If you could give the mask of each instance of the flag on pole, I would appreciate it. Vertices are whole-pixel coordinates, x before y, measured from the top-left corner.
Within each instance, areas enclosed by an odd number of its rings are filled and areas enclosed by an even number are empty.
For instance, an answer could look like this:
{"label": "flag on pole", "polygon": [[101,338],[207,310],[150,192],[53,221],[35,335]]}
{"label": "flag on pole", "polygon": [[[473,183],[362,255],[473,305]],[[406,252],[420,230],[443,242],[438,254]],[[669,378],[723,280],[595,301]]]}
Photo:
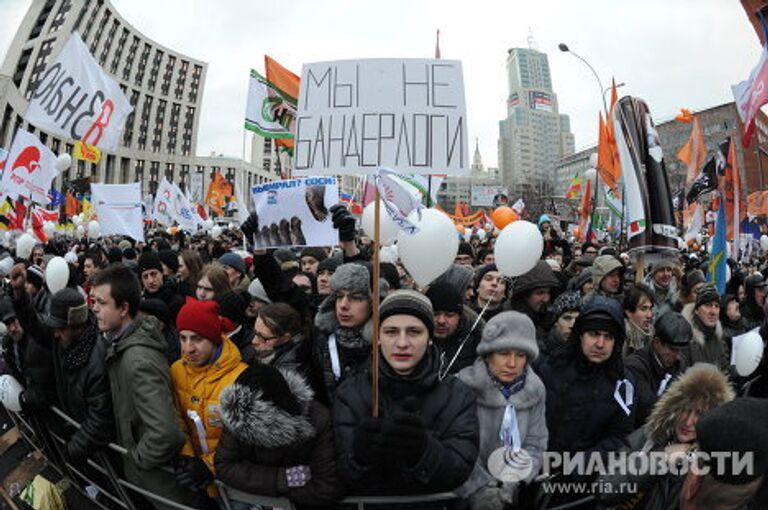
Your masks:
{"label": "flag on pole", "polygon": [[575,174],[565,195],[565,199],[573,199],[578,198],[581,191],[581,179],[578,173]]}
{"label": "flag on pole", "polygon": [[289,139],[293,138],[292,128],[296,118],[296,99],[287,95],[255,70],[251,70],[245,117],[245,128],[255,132],[266,138],[276,138]]}
{"label": "flag on pole", "polygon": [[[295,120],[297,105],[297,98],[299,97],[300,77],[294,73],[285,68],[276,61],[267,55],[265,55],[266,80],[276,89],[282,92],[282,98],[286,100],[285,107],[292,105],[293,109],[293,117],[289,118],[288,112],[284,111],[286,115],[281,124],[289,126],[289,131],[293,132],[292,126]],[[292,154],[294,146],[294,141],[292,137],[288,138],[276,138],[276,145]]]}
{"label": "flag on pole", "polygon": [[702,205],[698,203],[691,204],[694,208],[690,223],[687,224],[687,228],[684,236],[684,240],[688,245],[692,244],[696,237],[704,226],[704,213]]}
{"label": "flag on pole", "polygon": [[224,210],[230,197],[232,197],[232,185],[222,176],[220,172],[216,171],[207,191],[205,202],[214,212],[221,216],[225,215]]}
{"label": "flag on pole", "polygon": [[65,198],[63,194],[59,191],[52,187],[48,192],[48,197],[50,201],[50,207],[57,207],[65,203]]}
{"label": "flag on pole", "polygon": [[591,180],[586,180],[585,190],[582,196],[580,210],[579,233],[579,242],[582,243],[586,241],[589,237],[589,232],[591,229],[591,197],[592,193],[591,190],[592,184]]}
{"label": "flag on pole", "polygon": [[[739,168],[734,145],[729,138],[720,144],[720,151],[727,154],[726,163],[723,176],[720,180],[719,187],[724,198],[725,212],[727,226],[726,229],[726,239],[734,241],[732,256],[737,261],[739,257],[739,229],[741,220],[745,215],[745,207],[741,199],[741,185]],[[723,148],[727,143],[727,149]]]}
{"label": "flag on pole", "polygon": [[[690,137],[677,153],[677,158],[687,167],[686,178],[686,186],[691,186],[696,178],[699,172],[706,160],[707,149],[704,140],[703,134],[698,117],[694,116],[688,112],[692,117],[692,124]],[[689,117],[683,114],[675,118],[686,122]]]}
{"label": "flag on pole", "polygon": [[720,207],[717,214],[717,218],[715,224],[715,232],[712,244],[712,251],[708,273],[708,281],[714,283],[718,291],[721,295],[725,293],[726,281],[726,222],[725,207]]}
{"label": "flag on pole", "polygon": [[761,107],[768,102],[768,24],[760,11],[758,17],[762,26],[764,35],[764,43],[760,58],[747,79],[731,87],[735,100],[738,113],[743,124],[742,141],[744,147],[748,147],[754,130],[756,116]]}
{"label": "flag on pole", "polygon": [[7,158],[7,164],[2,176],[0,187],[3,193],[13,199],[21,196],[30,198],[34,202],[45,205],[49,204],[48,191],[51,187],[51,183],[58,173],[55,165],[57,156],[34,135],[22,129],[18,129],[15,136]]}

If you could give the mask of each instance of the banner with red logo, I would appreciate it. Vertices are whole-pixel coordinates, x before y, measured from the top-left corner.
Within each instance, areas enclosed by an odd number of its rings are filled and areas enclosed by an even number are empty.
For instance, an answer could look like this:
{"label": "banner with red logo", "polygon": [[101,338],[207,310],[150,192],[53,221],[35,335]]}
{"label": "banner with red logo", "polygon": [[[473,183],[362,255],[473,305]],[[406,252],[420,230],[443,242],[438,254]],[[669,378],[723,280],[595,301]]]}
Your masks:
{"label": "banner with red logo", "polygon": [[34,202],[45,205],[51,203],[47,193],[51,186],[51,182],[58,174],[55,164],[56,156],[34,135],[20,128],[16,133],[7,159],[0,184],[0,190],[13,200],[20,196],[28,197]]}
{"label": "banner with red logo", "polygon": [[134,109],[114,79],[104,72],[91,55],[77,32],[73,32],[54,62],[47,67],[31,98],[25,117],[28,122],[45,131],[111,152],[117,151],[121,131],[127,117]]}
{"label": "banner with red logo", "polygon": [[[760,58],[747,80],[731,86],[739,115],[743,124],[742,141],[744,147],[748,147],[755,125],[755,117],[760,108],[768,102],[768,45],[764,45]],[[767,28],[764,19],[759,16],[765,33]]]}

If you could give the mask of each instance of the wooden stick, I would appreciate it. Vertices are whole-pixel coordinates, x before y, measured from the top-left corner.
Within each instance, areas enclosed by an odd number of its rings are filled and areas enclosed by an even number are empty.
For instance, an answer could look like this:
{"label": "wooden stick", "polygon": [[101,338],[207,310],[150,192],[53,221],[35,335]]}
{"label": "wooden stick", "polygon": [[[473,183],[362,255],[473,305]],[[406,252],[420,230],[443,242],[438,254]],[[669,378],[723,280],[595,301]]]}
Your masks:
{"label": "wooden stick", "polygon": [[379,292],[380,288],[379,281],[379,275],[380,271],[379,262],[380,220],[380,197],[377,188],[375,192],[374,213],[374,237],[372,245],[373,251],[373,279],[372,286],[373,300],[373,315],[372,313],[373,327],[371,361],[372,407],[372,416],[375,418],[379,416],[379,350],[378,346],[379,340]]}

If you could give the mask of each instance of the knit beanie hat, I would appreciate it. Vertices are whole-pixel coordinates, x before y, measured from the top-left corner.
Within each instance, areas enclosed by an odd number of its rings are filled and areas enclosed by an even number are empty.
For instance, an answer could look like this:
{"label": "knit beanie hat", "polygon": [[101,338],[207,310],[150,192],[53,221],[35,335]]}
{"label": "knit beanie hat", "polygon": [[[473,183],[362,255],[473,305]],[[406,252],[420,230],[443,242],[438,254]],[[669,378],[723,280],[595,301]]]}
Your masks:
{"label": "knit beanie hat", "polygon": [[156,252],[150,251],[146,251],[141,254],[138,261],[139,275],[146,271],[151,270],[157,270],[162,272],[162,264],[161,260]]}
{"label": "knit beanie hat", "polygon": [[541,225],[546,222],[551,224],[552,222],[550,217],[546,214],[543,214],[539,217],[538,221],[538,225],[539,227],[543,226]]}
{"label": "knit beanie hat", "polygon": [[536,338],[536,330],[534,324],[527,315],[514,311],[507,311],[498,314],[487,322],[483,331],[481,340],[477,348],[477,354],[483,356],[492,353],[515,349],[526,353],[528,363],[538,358],[539,350]]}
{"label": "knit beanie hat", "polygon": [[188,298],[186,303],[181,309],[176,319],[177,330],[180,332],[185,330],[194,332],[218,345],[222,343],[222,323],[219,304],[215,300],[203,301]]}
{"label": "knit beanie hat", "polygon": [[219,257],[218,262],[221,264],[232,268],[239,272],[241,275],[245,275],[246,271],[245,263],[243,259],[239,254],[228,252]]}
{"label": "knit beanie hat", "polygon": [[560,294],[555,300],[553,304],[554,313],[555,317],[559,319],[564,313],[573,311],[580,312],[582,305],[582,299],[579,292],[567,291]]}
{"label": "knit beanie hat", "polygon": [[248,304],[238,292],[229,291],[213,297],[219,303],[220,315],[231,320],[235,327],[242,325],[246,322],[245,312]]}
{"label": "knit beanie hat", "polygon": [[457,255],[467,255],[474,258],[475,254],[474,254],[472,246],[470,243],[461,241],[459,244]]}
{"label": "knit beanie hat", "polygon": [[484,277],[488,272],[494,271],[498,271],[497,267],[495,263],[491,264],[488,264],[481,266],[475,271],[474,288],[476,291],[480,284],[480,283]]}
{"label": "knit beanie hat", "polygon": [[165,301],[157,298],[151,298],[149,299],[141,299],[139,306],[139,310],[144,313],[155,317],[163,323],[167,325],[173,325],[173,318],[170,309]]}
{"label": "knit beanie hat", "polygon": [[651,272],[652,275],[660,270],[665,269],[674,269],[678,266],[677,262],[673,259],[661,259],[652,265]]}
{"label": "knit beanie hat", "polygon": [[178,257],[177,253],[171,250],[162,250],[158,252],[158,256],[163,264],[169,268],[174,275],[177,272],[179,267]]}
{"label": "knit beanie hat", "polygon": [[258,300],[271,305],[272,302],[265,290],[259,279],[255,278],[250,284],[248,288],[248,292],[253,300]]}
{"label": "knit beanie hat", "polygon": [[289,385],[280,371],[272,366],[260,363],[253,363],[240,373],[234,384],[246,386],[253,391],[258,392],[259,398],[269,402],[273,404],[280,409],[292,415],[300,415],[302,412],[302,406],[296,397],[292,392]]}
{"label": "knit beanie hat", "polygon": [[707,282],[703,272],[699,269],[695,269],[688,272],[682,277],[681,281],[681,285],[682,289],[686,294],[690,294],[691,291],[694,286],[700,283]]}
{"label": "knit beanie hat", "polygon": [[36,265],[32,265],[27,268],[26,273],[27,280],[36,287],[42,288],[44,284],[44,273],[40,266]]}
{"label": "knit beanie hat", "polygon": [[705,304],[713,302],[717,302],[719,303],[720,297],[714,284],[708,283],[701,286],[698,291],[696,300],[695,305],[695,309]]}
{"label": "knit beanie hat", "polygon": [[317,270],[318,274],[323,271],[328,271],[334,273],[339,266],[341,265],[342,261],[335,257],[330,257],[320,261]]}
{"label": "knit beanie hat", "polygon": [[423,322],[428,330],[430,338],[433,336],[434,328],[434,313],[432,305],[430,301],[425,295],[413,290],[398,290],[389,294],[381,303],[379,309],[381,324],[387,318],[393,315],[401,314],[410,315],[415,317]]}
{"label": "knit beanie hat", "polygon": [[320,262],[326,259],[327,257],[325,250],[319,247],[308,247],[303,249],[299,258],[311,257]]}
{"label": "knit beanie hat", "polygon": [[463,308],[463,295],[454,287],[445,282],[440,282],[431,285],[426,294],[430,301],[435,312],[446,312],[461,313]]}
{"label": "knit beanie hat", "polygon": [[354,293],[361,293],[370,296],[371,292],[369,271],[363,265],[352,263],[347,263],[339,266],[331,277],[330,286],[332,292],[346,291]]}
{"label": "knit beanie hat", "polygon": [[574,333],[580,335],[587,331],[608,331],[618,341],[623,341],[625,333],[624,314],[623,307],[617,300],[598,295],[596,295],[583,306],[579,316],[576,321],[573,329]]}

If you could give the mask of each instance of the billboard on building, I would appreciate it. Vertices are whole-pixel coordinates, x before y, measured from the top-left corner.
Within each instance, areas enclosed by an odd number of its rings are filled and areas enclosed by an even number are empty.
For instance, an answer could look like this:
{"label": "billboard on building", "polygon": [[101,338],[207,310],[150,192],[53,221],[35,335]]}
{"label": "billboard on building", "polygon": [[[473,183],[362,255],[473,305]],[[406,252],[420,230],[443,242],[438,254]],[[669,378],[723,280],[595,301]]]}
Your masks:
{"label": "billboard on building", "polygon": [[530,104],[533,109],[542,111],[551,112],[553,111],[552,101],[552,97],[549,93],[534,91],[530,91]]}
{"label": "billboard on building", "polygon": [[493,186],[473,185],[471,188],[470,204],[474,207],[490,207],[494,206],[494,198],[498,195],[506,195],[506,188],[499,186]]}

